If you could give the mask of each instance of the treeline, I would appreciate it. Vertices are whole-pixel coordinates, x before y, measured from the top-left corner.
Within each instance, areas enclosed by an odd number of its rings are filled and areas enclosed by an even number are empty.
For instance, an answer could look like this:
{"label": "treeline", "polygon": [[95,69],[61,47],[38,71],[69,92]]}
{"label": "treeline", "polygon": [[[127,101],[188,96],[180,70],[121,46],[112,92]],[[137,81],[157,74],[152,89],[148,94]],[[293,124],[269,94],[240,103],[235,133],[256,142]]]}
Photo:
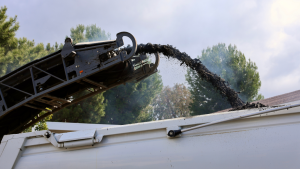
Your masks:
{"label": "treeline", "polygon": [[[56,113],[52,116],[37,124],[37,130],[46,129],[45,120],[65,122],[92,123],[125,124],[155,120],[192,116],[193,115],[206,114],[229,108],[230,104],[207,82],[199,77],[196,72],[192,70],[188,70],[186,76],[188,86],[181,84],[176,84],[172,87],[167,86],[163,86],[161,75],[157,73],[137,83],[129,83],[119,86],[70,106]],[[201,56],[198,57],[208,69],[217,74],[227,81],[235,91],[240,92],[239,96],[246,102],[263,99],[262,95],[258,93],[261,83],[256,64],[250,60],[246,60],[246,58],[242,52],[237,50],[238,47],[221,43],[203,50]],[[7,7],[1,7],[0,14],[0,77],[27,63],[63,48],[63,44],[57,42],[53,45],[35,44],[33,40],[29,40],[26,38],[16,38],[15,33],[19,28],[19,24],[17,21],[17,15],[13,18],[8,18],[6,14]],[[70,28],[70,36],[73,40],[73,43],[93,41],[109,40],[111,37],[110,33],[103,30],[95,25],[78,25],[74,28]],[[75,98],[85,94],[85,92],[72,96]]]}

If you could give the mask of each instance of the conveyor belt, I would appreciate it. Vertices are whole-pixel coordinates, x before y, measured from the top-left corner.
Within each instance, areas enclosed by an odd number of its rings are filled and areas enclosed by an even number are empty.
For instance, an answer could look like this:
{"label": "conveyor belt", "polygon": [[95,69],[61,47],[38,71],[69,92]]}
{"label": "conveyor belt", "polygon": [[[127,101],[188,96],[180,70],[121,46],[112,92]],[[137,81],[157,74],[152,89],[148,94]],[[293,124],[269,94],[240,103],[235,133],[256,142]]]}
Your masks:
{"label": "conveyor belt", "polygon": [[[134,56],[136,51],[137,45],[134,36],[126,32],[117,33],[117,40],[97,42],[81,43],[73,45],[71,39],[67,37],[63,49],[37,60],[31,62],[0,78],[0,139],[7,134],[19,133],[39,119],[34,118],[42,111],[48,111],[45,116],[49,115],[67,106],[78,102],[86,98],[102,92],[116,86],[129,82],[141,80],[156,72],[159,61],[159,57],[156,53],[156,60],[155,64],[148,64],[144,62],[147,57],[142,54],[138,56]],[[123,46],[123,35],[131,38],[133,50],[129,54],[124,50],[120,50],[119,47]],[[70,97],[77,93],[88,89],[92,92],[84,96],[71,101]]]}

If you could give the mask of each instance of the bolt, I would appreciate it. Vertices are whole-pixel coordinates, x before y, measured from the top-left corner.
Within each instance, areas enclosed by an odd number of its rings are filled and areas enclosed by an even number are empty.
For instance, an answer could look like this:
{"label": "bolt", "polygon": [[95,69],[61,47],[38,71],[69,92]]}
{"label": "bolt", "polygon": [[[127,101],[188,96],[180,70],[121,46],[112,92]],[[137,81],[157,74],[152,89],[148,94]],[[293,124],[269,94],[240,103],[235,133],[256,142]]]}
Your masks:
{"label": "bolt", "polygon": [[43,135],[47,138],[49,138],[51,136],[49,132],[47,132]]}

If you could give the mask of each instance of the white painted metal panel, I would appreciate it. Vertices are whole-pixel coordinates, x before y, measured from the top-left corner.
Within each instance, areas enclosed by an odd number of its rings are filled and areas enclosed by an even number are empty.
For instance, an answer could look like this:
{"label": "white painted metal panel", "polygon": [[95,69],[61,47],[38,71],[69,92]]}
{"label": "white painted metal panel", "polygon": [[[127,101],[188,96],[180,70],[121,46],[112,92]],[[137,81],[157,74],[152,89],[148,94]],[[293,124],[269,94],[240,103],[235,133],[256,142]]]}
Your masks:
{"label": "white painted metal panel", "polygon": [[100,129],[104,127],[109,127],[116,126],[118,125],[106,124],[91,124],[79,123],[59,122],[46,122],[48,127],[49,131],[72,131],[85,130],[96,129]]}
{"label": "white painted metal panel", "polygon": [[15,164],[18,160],[20,154],[23,150],[23,146],[26,139],[27,138],[14,138],[16,139],[11,139],[5,143],[1,143],[1,144],[5,144],[5,146],[1,154],[0,163],[0,165],[1,169],[9,169],[13,168]]}
{"label": "white painted metal panel", "polygon": [[1,156],[3,152],[6,145],[6,142],[1,142],[0,147],[0,159],[1,157]]}
{"label": "white painted metal panel", "polygon": [[[52,144],[40,144],[34,147],[31,143],[22,153],[22,155],[14,168],[29,168],[36,169],[41,168],[45,169],[56,168],[93,168],[97,169],[106,168],[112,169],[117,168],[127,169],[146,168],[201,168],[210,169],[221,168],[266,169],[299,168],[300,164],[300,136],[299,132],[300,128],[300,113],[286,114],[289,110],[284,110],[282,115],[260,117],[237,120],[193,130],[185,133],[179,137],[171,139],[166,136],[166,129],[159,128],[159,125],[165,125],[174,126],[183,122],[179,119],[168,121],[161,121],[153,123],[152,130],[146,130],[148,124],[144,124],[134,125],[137,129],[128,126],[113,128],[111,133],[109,133],[110,128],[106,129],[97,130],[97,134],[104,134],[103,140],[97,145],[77,148],[62,149],[52,146]],[[193,120],[198,120],[199,125],[204,119],[198,116]],[[180,125],[184,128],[194,124],[187,122],[186,125]],[[129,132],[138,130],[139,127],[140,132]],[[219,117],[211,114],[218,120]],[[128,131],[121,134],[120,131]],[[235,115],[240,113],[233,112]]]}
{"label": "white painted metal panel", "polygon": [[93,138],[95,134],[95,129],[91,130],[84,130],[73,132],[63,133],[61,137],[59,138],[58,142],[63,142],[76,140],[89,139]]}

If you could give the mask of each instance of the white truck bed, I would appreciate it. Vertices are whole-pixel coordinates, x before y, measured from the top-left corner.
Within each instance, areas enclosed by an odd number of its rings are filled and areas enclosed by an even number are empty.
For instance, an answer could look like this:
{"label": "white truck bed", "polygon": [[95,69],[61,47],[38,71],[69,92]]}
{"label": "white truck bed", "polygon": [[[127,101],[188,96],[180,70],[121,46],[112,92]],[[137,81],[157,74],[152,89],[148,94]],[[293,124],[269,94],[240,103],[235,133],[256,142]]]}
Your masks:
{"label": "white truck bed", "polygon": [[54,146],[44,135],[46,131],[41,131],[30,133],[7,135],[2,139],[0,146],[0,169],[10,168],[47,169],[71,168],[98,169],[102,168],[111,169],[115,168],[130,169],[140,168],[147,169],[183,168],[188,169],[196,168],[213,169],[236,169],[240,168],[245,169],[281,169],[285,168],[292,169],[300,168],[300,107],[296,107],[289,109],[267,113],[262,115],[226,122],[186,132],[174,138],[167,137],[167,131],[170,129],[182,128],[182,129],[226,118],[238,116],[259,111],[258,109],[247,110],[196,116],[189,118],[180,118],[150,122],[119,126],[106,127],[95,130],[95,136],[101,136],[102,140],[92,145],[67,148]]}

